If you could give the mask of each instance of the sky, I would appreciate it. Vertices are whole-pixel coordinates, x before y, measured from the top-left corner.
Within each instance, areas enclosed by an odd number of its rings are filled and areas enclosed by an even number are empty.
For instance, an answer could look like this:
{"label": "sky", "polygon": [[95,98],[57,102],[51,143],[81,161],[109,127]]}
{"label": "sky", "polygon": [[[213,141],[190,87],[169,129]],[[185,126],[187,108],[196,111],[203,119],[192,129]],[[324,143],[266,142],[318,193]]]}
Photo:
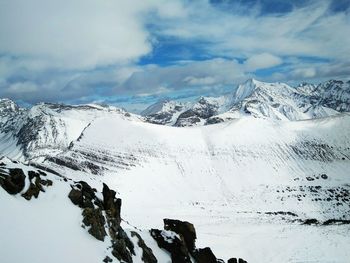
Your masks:
{"label": "sky", "polygon": [[26,105],[40,102],[85,103],[105,103],[121,106],[131,111],[138,111],[150,104],[165,98],[185,100],[200,96],[218,96],[231,91],[239,84],[250,78],[271,82],[285,82],[294,85],[301,82],[317,83],[329,79],[348,79],[350,71],[350,0],[143,0],[0,0],[0,97],[7,97]]}

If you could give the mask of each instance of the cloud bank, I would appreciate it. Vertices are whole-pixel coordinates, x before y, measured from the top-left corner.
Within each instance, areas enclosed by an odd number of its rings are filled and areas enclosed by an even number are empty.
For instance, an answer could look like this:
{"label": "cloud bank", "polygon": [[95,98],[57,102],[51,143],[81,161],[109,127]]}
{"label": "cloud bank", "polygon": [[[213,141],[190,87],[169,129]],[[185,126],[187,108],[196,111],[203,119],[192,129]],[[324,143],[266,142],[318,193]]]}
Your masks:
{"label": "cloud bank", "polygon": [[151,96],[156,98],[185,90],[203,91],[233,85],[250,77],[254,77],[268,81],[317,81],[324,78],[347,78],[350,72],[350,16],[349,5],[340,1],[266,1],[230,1],[218,0],[214,1],[158,0],[141,1],[133,0],[73,0],[69,1],[57,0],[1,0],[0,8],[0,95],[32,103],[40,101],[89,101],[121,96],[129,96],[131,101],[137,96]]}

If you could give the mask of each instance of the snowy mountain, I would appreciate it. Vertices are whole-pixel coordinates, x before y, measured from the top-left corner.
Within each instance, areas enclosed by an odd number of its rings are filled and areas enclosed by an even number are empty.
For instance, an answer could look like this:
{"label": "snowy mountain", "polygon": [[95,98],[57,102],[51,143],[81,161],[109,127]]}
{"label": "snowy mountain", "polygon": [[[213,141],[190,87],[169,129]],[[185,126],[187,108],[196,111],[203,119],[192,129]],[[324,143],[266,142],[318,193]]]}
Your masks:
{"label": "snowy mountain", "polygon": [[[0,161],[0,203],[3,216],[0,220],[0,246],[1,262],[62,262],[60,255],[65,254],[65,262],[194,262],[237,262],[235,258],[253,262],[279,263],[284,262],[346,262],[350,256],[348,248],[350,228],[350,142],[349,83],[331,81],[318,85],[304,84],[294,88],[282,83],[267,83],[251,80],[239,86],[231,95],[215,98],[203,97],[192,103],[162,102],[147,109],[142,117],[111,106],[91,105],[66,105],[42,103],[24,110],[8,99],[0,100],[0,153],[3,157]],[[171,218],[181,221],[164,220]]]}
{"label": "snowy mountain", "polygon": [[12,101],[6,99],[0,101],[0,152],[9,157],[23,160],[46,155],[51,152],[56,153],[66,149],[72,141],[78,139],[82,131],[93,121],[98,118],[102,118],[106,116],[111,116],[120,115],[124,118],[133,119],[139,119],[140,117],[133,115],[115,107],[110,106],[90,105],[80,105],[76,106],[57,104],[42,103],[34,106],[29,109],[21,109]]}
{"label": "snowy mountain", "polygon": [[[220,98],[202,97],[197,101],[185,106],[174,101],[166,101],[163,107],[159,107],[162,103],[152,105],[142,113],[146,120],[152,123],[176,126],[196,126],[217,123],[248,115],[260,118],[267,118],[277,120],[292,120],[290,121],[320,118],[334,115],[340,112],[346,112],[350,110],[350,82],[346,82],[331,80],[318,85],[306,84],[305,83],[295,88],[283,83],[266,83],[251,79],[237,87],[237,89],[231,94]],[[178,105],[175,111],[175,106],[171,107],[170,105]]]}
{"label": "snowy mountain", "polygon": [[[335,258],[337,262],[345,262],[350,255],[347,249],[350,217],[349,200],[350,193],[348,172],[350,167],[350,114],[344,113],[328,118],[295,122],[281,122],[247,117],[215,125],[181,128],[150,124],[136,119],[131,120],[121,115],[109,115],[94,120],[67,149],[58,153],[48,151],[46,158],[33,158],[29,163],[46,171],[55,172],[66,177],[75,190],[74,182],[84,181],[97,189],[102,189],[102,183],[106,183],[111,189],[115,189],[123,201],[122,216],[126,233],[135,226],[141,230],[140,234],[151,249],[165,254],[151,239],[146,229],[163,228],[161,219],[170,217],[193,223],[196,227],[199,247],[210,246],[214,254],[226,260],[233,256],[243,258],[249,262],[287,262],[312,260],[318,262],[328,262]],[[91,246],[93,242],[83,239],[84,229],[79,230],[82,218],[68,206],[67,224],[77,238],[82,239]],[[108,249],[112,241],[108,238],[105,245],[97,242],[91,253],[96,253],[103,259],[106,255],[114,259]],[[68,191],[52,192],[46,197],[66,208]],[[25,208],[26,203],[18,195],[10,204],[29,213],[29,208]],[[40,198],[45,198],[45,194],[39,194],[38,209],[48,208],[49,204],[41,203]],[[14,244],[6,244],[7,251],[13,251]],[[11,209],[7,212],[16,217],[16,213]],[[26,245],[28,253],[35,248]],[[275,253],[286,247],[290,248],[278,254]],[[14,197],[7,197],[1,200],[12,200]],[[70,250],[74,259],[79,257]],[[72,189],[68,184],[64,189]],[[37,227],[26,231],[30,233]]]}

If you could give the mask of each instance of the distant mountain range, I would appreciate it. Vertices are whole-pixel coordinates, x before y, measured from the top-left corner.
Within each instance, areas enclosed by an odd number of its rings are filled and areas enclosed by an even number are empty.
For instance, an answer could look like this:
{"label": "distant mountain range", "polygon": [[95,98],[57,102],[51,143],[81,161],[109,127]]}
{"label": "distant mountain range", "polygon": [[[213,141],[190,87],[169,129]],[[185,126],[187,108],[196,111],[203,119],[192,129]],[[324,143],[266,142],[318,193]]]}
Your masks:
{"label": "distant mountain range", "polygon": [[232,94],[220,97],[203,97],[192,103],[184,103],[167,100],[161,101],[149,107],[140,114],[145,117],[148,122],[165,125],[176,126],[189,126],[206,125],[230,120],[244,116],[253,116],[259,118],[267,118],[275,120],[289,120],[293,121],[326,117],[342,112],[346,112],[350,111],[350,82],[331,80],[317,85],[304,83],[296,87],[292,87],[283,83],[267,83],[251,79],[240,85]]}

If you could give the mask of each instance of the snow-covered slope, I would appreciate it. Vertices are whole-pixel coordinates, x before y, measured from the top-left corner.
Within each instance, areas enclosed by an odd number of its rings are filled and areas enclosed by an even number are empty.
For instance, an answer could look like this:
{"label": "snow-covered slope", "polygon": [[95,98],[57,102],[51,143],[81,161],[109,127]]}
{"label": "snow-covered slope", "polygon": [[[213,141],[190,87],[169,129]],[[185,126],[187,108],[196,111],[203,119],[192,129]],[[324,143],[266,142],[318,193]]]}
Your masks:
{"label": "snow-covered slope", "polygon": [[[194,128],[180,128],[167,127],[138,122],[131,122],[118,117],[97,120],[84,131],[79,141],[74,142],[66,152],[47,159],[48,164],[52,162],[79,170],[101,174],[112,173],[124,180],[123,174],[128,171],[140,171],[149,167],[153,169],[152,181],[147,173],[147,178],[152,184],[156,184],[156,177],[169,183],[155,188],[162,193],[165,189],[171,192],[171,180],[181,180],[175,182],[188,189],[184,193],[189,194],[192,202],[203,200],[207,196],[226,202],[234,198],[238,192],[244,193],[243,189],[258,189],[262,183],[274,188],[283,185],[305,185],[322,184],[329,185],[347,182],[350,156],[350,114],[343,114],[325,119],[281,123],[248,117],[217,125]],[[347,207],[333,207],[334,203],[324,202],[325,207],[320,206],[317,212],[332,217],[347,212]],[[249,201],[244,209],[256,209],[270,198],[260,195],[258,200]],[[286,205],[291,205],[290,209],[295,209],[294,199],[298,199],[293,195],[292,201],[286,199]],[[303,201],[299,211],[310,212]],[[271,205],[281,205],[280,200],[271,200]],[[327,180],[320,178],[321,174],[327,174]],[[272,193],[270,188],[265,194]],[[188,201],[185,194],[181,197]],[[140,174],[136,180],[142,180]],[[142,191],[134,187],[134,191]]]}
{"label": "snow-covered slope", "polygon": [[[193,222],[198,228],[199,234],[206,242],[210,242],[214,252],[229,257],[228,251],[239,251],[238,255],[252,262],[288,262],[313,260],[317,262],[328,262],[335,257],[342,263],[349,256],[342,245],[350,240],[341,233],[349,233],[350,229],[344,226],[314,229],[315,226],[299,228],[300,224],[306,220],[313,218],[322,223],[328,220],[350,220],[349,192],[350,146],[350,115],[345,113],[322,119],[291,122],[281,122],[248,117],[210,126],[179,128],[156,125],[139,122],[131,122],[118,117],[99,119],[92,123],[83,133],[79,141],[74,142],[68,151],[46,160],[45,165],[81,178],[81,170],[88,174],[95,173],[103,176],[99,178],[115,188],[124,198],[124,202],[129,209],[124,215],[130,223],[148,228],[159,218],[169,216]],[[285,245],[294,241],[295,233],[301,231],[305,234],[299,234],[297,245],[274,258],[275,251],[282,248],[278,246],[279,242]],[[303,248],[313,246],[316,239],[327,240],[328,255],[314,247],[306,253]],[[226,243],[222,243],[218,237],[227,236]],[[251,247],[251,242],[255,242],[254,251]],[[235,243],[235,239],[245,241]],[[266,242],[269,236],[272,242]]]}
{"label": "snow-covered slope", "polygon": [[335,110],[325,107],[322,103],[316,104],[311,102],[311,95],[282,83],[266,83],[255,80],[248,80],[247,82],[239,86],[236,92],[233,96],[233,104],[230,111],[254,116],[260,118],[268,118],[276,120],[303,120],[307,119],[320,118],[333,115],[337,113]]}
{"label": "snow-covered slope", "polygon": [[248,115],[260,118],[267,118],[277,120],[290,120],[292,121],[319,118],[331,116],[340,112],[346,112],[350,111],[350,82],[331,80],[318,85],[308,84],[302,84],[297,87],[292,87],[283,83],[268,83],[251,79],[238,86],[232,94],[216,98],[207,97],[202,97],[196,102],[180,106],[175,110],[173,105],[181,105],[174,101],[169,101],[152,105],[147,109],[143,113],[147,120],[152,123],[176,126],[194,126],[217,123]]}
{"label": "snow-covered slope", "polygon": [[137,120],[141,118],[114,107],[110,106],[90,105],[84,105],[74,106],[68,105],[43,103],[36,105],[29,109],[21,109],[13,102],[9,100],[2,100],[0,103],[0,152],[9,157],[22,160],[42,156],[44,156],[49,153],[53,154],[65,150],[73,140],[78,139],[83,130],[94,120],[106,116],[123,116],[123,118]]}
{"label": "snow-covered slope", "polygon": [[48,172],[33,166],[12,161],[7,158],[0,158],[0,192],[1,210],[0,227],[1,237],[0,241],[1,263],[22,262],[50,263],[61,262],[69,263],[78,262],[92,263],[97,262],[153,263],[162,262],[206,263],[203,258],[212,263],[219,262],[209,247],[203,249],[196,245],[197,238],[195,228],[191,223],[170,219],[164,219],[164,230],[152,229],[140,229],[129,224],[121,215],[121,206],[122,200],[117,196],[115,191],[104,184],[100,191],[102,184],[96,183],[96,189],[84,181],[75,182],[63,175],[58,174],[54,171]]}

